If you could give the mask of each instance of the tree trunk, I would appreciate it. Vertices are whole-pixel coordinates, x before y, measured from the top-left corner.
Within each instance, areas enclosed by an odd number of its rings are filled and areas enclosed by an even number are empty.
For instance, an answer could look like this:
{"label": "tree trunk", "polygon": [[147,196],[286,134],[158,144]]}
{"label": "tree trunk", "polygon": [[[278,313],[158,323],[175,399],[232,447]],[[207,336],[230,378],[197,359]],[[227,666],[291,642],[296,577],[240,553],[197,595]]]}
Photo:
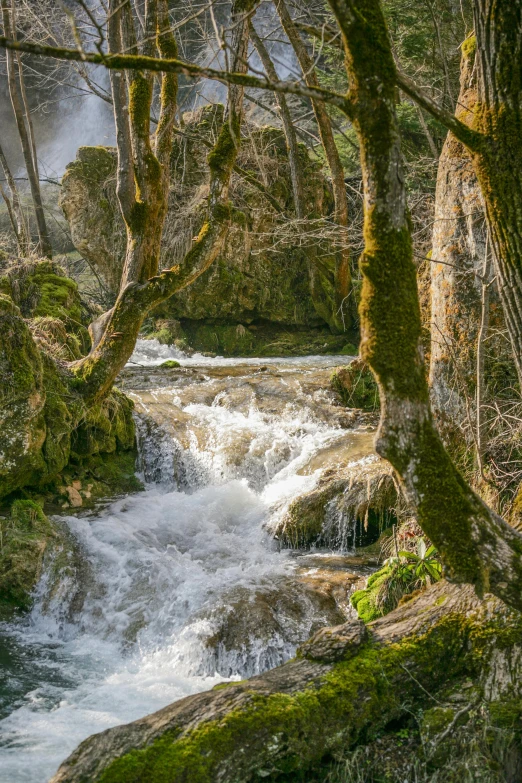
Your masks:
{"label": "tree trunk", "polygon": [[[133,81],[129,81],[129,133],[120,117],[122,146],[120,154],[128,160],[128,142],[130,137],[134,175],[138,186],[135,193],[129,193],[130,181],[123,166],[118,166],[118,195],[127,227],[127,254],[120,292],[113,309],[100,318],[93,328],[93,348],[87,357],[71,365],[77,387],[89,404],[102,399],[131,355],[144,318],[151,309],[192,282],[208,268],[218,255],[234,213],[228,202],[229,183],[239,149],[244,87],[230,84],[225,120],[215,145],[209,156],[210,179],[208,217],[201,230],[196,242],[181,264],[157,275],[160,244],[167,204],[169,177],[169,163],[176,92],[175,75],[163,74],[162,105],[155,146],[158,157],[152,152],[147,130],[152,92],[149,81],[138,72]],[[231,49],[233,53],[232,69],[243,74],[248,68],[249,21],[258,0],[237,0],[232,9],[233,29]],[[158,47],[163,56],[167,46],[173,50],[175,43],[167,34],[166,28],[159,26]],[[127,47],[132,45],[132,36],[123,27],[131,22],[121,14],[121,41],[127,40]],[[160,18],[167,25],[166,0],[162,0],[164,12]],[[151,196],[147,202],[143,201],[144,192]],[[153,12],[153,3],[148,4],[149,13]],[[117,107],[124,99],[118,95]]]}
{"label": "tree trunk", "polygon": [[484,406],[486,385],[485,380],[485,343],[488,333],[490,317],[490,288],[491,284],[490,275],[491,274],[488,242],[486,242],[481,282],[481,309],[479,329],[477,337],[476,364],[476,440],[477,462],[482,477],[484,480],[484,456],[487,448],[486,435],[486,422]]}
{"label": "tree trunk", "polygon": [[522,147],[520,143],[522,136],[522,83],[520,76],[522,65],[522,0],[501,0],[493,4],[488,0],[477,0],[474,4],[475,26],[477,42],[478,91],[479,102],[472,126],[483,135],[482,145],[474,152],[474,163],[486,205],[488,223],[494,254],[494,262],[500,296],[512,345],[520,384],[522,389]]}
{"label": "tree trunk", "polygon": [[6,204],[10,212],[13,229],[16,238],[19,254],[24,257],[29,251],[29,238],[27,226],[20,200],[18,190],[13,176],[2,148],[0,144],[0,167],[4,173],[10,192],[10,197],[6,194],[7,199]]}
{"label": "tree trunk", "polygon": [[[436,193],[431,266],[431,318],[430,387],[432,406],[442,433],[449,436],[464,420],[475,396],[476,384],[476,347],[481,316],[481,279],[485,248],[485,215],[480,189],[469,152],[453,134],[448,133],[439,161]],[[459,117],[464,120],[472,116],[477,99],[474,57],[464,50],[461,69],[461,87],[457,105]]]}
{"label": "tree trunk", "polygon": [[402,73],[397,73],[397,82],[403,90],[455,134],[469,149],[485,203],[488,227],[494,254],[494,266],[499,294],[511,343],[519,380],[522,388],[522,147],[519,142],[522,135],[522,81],[520,77],[522,66],[522,0],[474,0],[474,13],[476,38],[467,38],[462,47],[469,58],[475,55],[478,78],[478,101],[476,110],[466,123],[439,106]]}
{"label": "tree trunk", "polygon": [[[205,693],[190,696],[130,724],[109,729],[84,741],[62,765],[50,783],[130,783],[149,780],[155,783],[252,783],[262,778],[281,781],[307,780],[306,771],[317,769],[322,760],[375,736],[390,723],[413,713],[420,719],[423,710],[431,710],[470,677],[477,688],[467,698],[498,704],[520,696],[522,630],[518,611],[510,613],[496,600],[478,601],[469,589],[441,583],[366,628],[356,621],[334,628],[321,630],[300,649],[294,661],[240,683],[227,683]],[[449,701],[443,707],[453,716]]]}
{"label": "tree trunk", "polygon": [[360,264],[363,275],[360,310],[362,335],[361,354],[376,376],[380,388],[381,418],[376,444],[377,452],[393,464],[420,525],[439,551],[448,576],[452,581],[472,583],[480,596],[489,590],[513,607],[522,608],[522,537],[488,507],[466,484],[445,450],[432,418],[421,338],[421,321],[400,146],[400,136],[395,108],[396,72],[387,31],[379,0],[329,0],[343,34],[350,88],[346,110],[351,116],[359,138],[365,198],[364,209],[365,248]]}
{"label": "tree trunk", "polygon": [[[335,221],[346,230],[349,224],[349,212],[344,175],[344,171],[336,145],[331,122],[325,104],[313,99],[312,103],[322,143],[332,178],[335,208]],[[336,309],[330,320],[330,327],[342,332],[350,325],[348,299],[351,288],[350,255],[348,248],[338,252],[335,287],[336,299],[335,305]],[[320,87],[312,60],[286,5],[285,0],[274,0],[283,28],[296,54],[305,81],[308,86]],[[312,268],[312,295],[316,286],[320,286],[319,280],[314,280]]]}

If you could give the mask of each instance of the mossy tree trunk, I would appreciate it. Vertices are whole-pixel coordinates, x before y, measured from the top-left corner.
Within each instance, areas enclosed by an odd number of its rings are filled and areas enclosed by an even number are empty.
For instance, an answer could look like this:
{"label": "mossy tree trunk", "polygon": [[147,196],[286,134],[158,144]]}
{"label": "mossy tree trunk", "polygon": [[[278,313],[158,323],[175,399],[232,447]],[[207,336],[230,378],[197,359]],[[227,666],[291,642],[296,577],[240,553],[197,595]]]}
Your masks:
{"label": "mossy tree trunk", "polygon": [[522,609],[522,537],[483,503],[462,478],[444,448],[431,414],[426,370],[421,343],[421,321],[402,162],[396,110],[396,72],[389,39],[379,0],[329,0],[343,34],[350,88],[346,109],[359,136],[364,188],[364,252],[360,261],[363,280],[360,310],[362,337],[361,352],[378,380],[381,402],[381,420],[376,443],[378,452],[393,464],[423,529],[439,550],[449,578],[455,581],[473,584],[479,595],[490,591],[512,606]]}
{"label": "mossy tree trunk", "polygon": [[473,126],[483,138],[472,156],[485,200],[489,227],[493,248],[499,292],[512,345],[520,383],[522,389],[522,146],[520,142],[522,135],[522,0],[475,0],[474,7],[475,26],[477,42],[478,100]]}
{"label": "mossy tree trunk", "polygon": [[[153,97],[154,76],[150,73],[136,71],[124,73],[114,72],[111,81],[118,145],[118,166],[117,193],[127,232],[127,250],[119,291],[124,290],[129,283],[144,282],[157,273],[163,225],[166,213],[169,187],[170,161],[177,93],[177,75],[163,75],[160,116],[157,130],[151,142],[150,114]],[[145,5],[143,43],[139,46],[130,4],[125,4],[112,0],[109,9],[109,38],[111,54],[123,50],[133,54],[154,55],[156,49],[161,57],[177,57],[177,45],[168,25],[168,7],[165,0],[156,0]]]}
{"label": "mossy tree trunk", "polygon": [[[467,148],[449,132],[439,159],[436,191],[431,263],[430,267],[431,295],[430,391],[433,409],[441,432],[450,436],[462,424],[472,406],[477,386],[477,343],[481,317],[481,281],[486,245],[485,213],[480,188]],[[461,69],[461,86],[457,104],[458,113],[461,119],[472,117],[477,101],[476,72],[474,68],[474,57],[464,46]]]}
{"label": "mossy tree trunk", "polygon": [[502,305],[520,382],[522,387],[522,149],[520,142],[522,129],[522,0],[474,0],[475,37],[467,39],[463,45],[465,55],[471,58],[476,55],[478,98],[473,115],[459,117],[447,112],[427,96],[408,77],[398,73],[399,86],[422,107],[448,128],[470,151],[485,202],[488,227],[492,242],[499,295]]}
{"label": "mossy tree trunk", "polygon": [[[149,120],[152,97],[152,76],[132,70],[125,85],[121,76],[113,80],[113,92],[117,117],[118,161],[118,196],[127,228],[127,252],[120,292],[112,310],[100,318],[93,331],[93,348],[87,357],[71,365],[76,388],[89,403],[103,398],[132,353],[142,322],[151,309],[192,282],[208,268],[218,255],[234,213],[228,201],[229,183],[239,149],[244,87],[230,84],[225,120],[215,145],[209,155],[210,181],[207,218],[194,245],[180,264],[158,274],[160,243],[166,211],[169,183],[169,166],[177,88],[176,75],[165,73],[162,78],[160,116],[153,150],[149,140]],[[246,73],[248,65],[249,22],[258,0],[236,0],[232,9],[232,71]],[[157,47],[161,57],[176,57],[175,39],[169,32],[166,0],[147,4],[149,17],[145,18],[145,30],[157,32]],[[128,31],[133,18],[114,0],[113,28],[110,32],[113,45],[135,46],[133,33]],[[124,109],[127,97],[129,107],[127,120]],[[128,173],[128,165],[134,173],[132,179]]]}

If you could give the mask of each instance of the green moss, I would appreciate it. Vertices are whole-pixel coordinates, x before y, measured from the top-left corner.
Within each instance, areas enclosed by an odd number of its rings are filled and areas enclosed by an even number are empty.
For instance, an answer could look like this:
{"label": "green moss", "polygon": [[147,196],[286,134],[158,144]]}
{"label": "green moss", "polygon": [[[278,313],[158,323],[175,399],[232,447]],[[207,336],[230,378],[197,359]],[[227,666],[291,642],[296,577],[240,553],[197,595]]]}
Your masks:
{"label": "green moss", "polygon": [[169,359],[171,360],[167,360],[160,365],[163,368],[178,368],[181,366],[179,362],[175,360]]}
{"label": "green moss", "polygon": [[[202,721],[195,729],[184,732],[176,726],[143,748],[134,750],[112,761],[97,779],[102,783],[168,783],[187,781],[194,783],[210,783],[221,777],[229,783],[244,783],[259,776],[280,780],[297,781],[302,773],[320,764],[322,758],[343,747],[371,740],[389,722],[403,713],[405,704],[409,712],[444,684],[460,677],[474,676],[491,650],[491,638],[497,633],[506,642],[503,622],[488,621],[489,639],[480,622],[475,622],[471,616],[446,615],[419,638],[409,638],[382,648],[365,645],[354,658],[323,669],[323,675],[308,687],[295,693],[275,693],[265,696],[248,691],[248,682],[234,690],[234,703],[238,703],[241,691],[246,698],[242,707],[225,711],[219,720]],[[520,639],[522,623],[514,621],[511,631]],[[412,676],[404,676],[405,666]]]}
{"label": "green moss", "polygon": [[40,575],[44,554],[49,543],[56,535],[50,522],[44,514],[41,506],[33,501],[25,499],[14,501],[8,519],[0,518],[0,618],[16,610],[24,611],[30,608],[32,600],[31,595]]}
{"label": "green moss", "polygon": [[386,612],[384,608],[378,605],[377,600],[380,589],[386,583],[390,577],[392,570],[390,566],[385,566],[371,576],[367,582],[366,588],[355,592],[351,595],[350,600],[351,604],[356,610],[359,617],[366,623],[370,622],[384,615]]}
{"label": "green moss", "polygon": [[141,134],[148,133],[150,121],[150,107],[152,96],[152,83],[149,77],[144,76],[139,71],[132,75],[129,91],[129,113],[133,121],[138,127]]}
{"label": "green moss", "polygon": [[240,135],[240,123],[239,118],[231,118],[223,123],[218,139],[213,149],[208,156],[208,162],[211,173],[211,175],[215,177],[222,183],[227,181],[235,161],[239,145]]}
{"label": "green moss", "polygon": [[349,407],[370,411],[379,410],[379,390],[372,372],[366,364],[356,359],[350,365],[336,369],[332,374],[330,381],[332,387],[340,397],[343,404]]}
{"label": "green moss", "polygon": [[461,49],[462,55],[466,60],[470,60],[474,59],[477,49],[477,45],[476,34],[471,34],[473,35],[468,36],[461,45]]}
{"label": "green moss", "polygon": [[64,271],[56,263],[46,260],[41,260],[11,267],[5,276],[3,288],[19,307],[24,318],[41,320],[47,318],[62,322],[66,331],[71,336],[70,345],[72,351],[78,350],[78,344],[82,353],[86,353],[91,343],[84,321],[84,315],[76,282],[66,276]]}
{"label": "green moss", "polygon": [[[102,402],[87,407],[81,396],[75,393],[69,370],[36,345],[27,324],[20,316],[20,311],[8,297],[0,295],[0,402],[3,425],[0,435],[0,497],[8,496],[22,488],[54,493],[52,486],[66,485],[75,479],[82,479],[82,461],[101,453],[115,455],[128,452],[134,456],[135,434],[132,416],[133,403],[119,391],[113,390]],[[70,475],[66,481],[61,474],[71,460],[77,473],[76,477]],[[123,484],[132,491],[142,487],[135,478],[128,478]],[[109,476],[111,465],[118,463],[114,456],[105,471]],[[98,495],[114,494],[113,490],[102,493],[101,486]],[[133,466],[129,472],[134,475]]]}

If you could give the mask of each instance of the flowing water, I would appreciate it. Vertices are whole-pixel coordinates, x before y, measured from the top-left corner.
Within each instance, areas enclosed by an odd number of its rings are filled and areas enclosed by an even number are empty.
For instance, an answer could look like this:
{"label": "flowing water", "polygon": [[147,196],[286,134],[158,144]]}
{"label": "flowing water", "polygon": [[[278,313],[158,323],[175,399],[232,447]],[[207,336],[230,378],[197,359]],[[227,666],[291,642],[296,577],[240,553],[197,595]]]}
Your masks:
{"label": "flowing water", "polygon": [[[44,783],[79,742],[93,732],[138,718],[186,695],[209,688],[226,678],[243,678],[285,662],[316,627],[342,621],[347,614],[350,586],[366,569],[354,567],[348,552],[281,552],[270,532],[291,499],[312,489],[323,472],[340,461],[371,459],[370,433],[352,429],[349,414],[337,405],[327,387],[332,366],[346,363],[346,357],[304,357],[297,359],[215,359],[196,355],[190,358],[152,341],[140,341],[121,383],[135,401],[140,470],[147,490],[63,520],[74,540],[81,567],[49,598],[49,573],[43,573],[29,618],[0,626],[0,783]],[[157,365],[172,357],[181,362],[181,369],[163,369]]]}

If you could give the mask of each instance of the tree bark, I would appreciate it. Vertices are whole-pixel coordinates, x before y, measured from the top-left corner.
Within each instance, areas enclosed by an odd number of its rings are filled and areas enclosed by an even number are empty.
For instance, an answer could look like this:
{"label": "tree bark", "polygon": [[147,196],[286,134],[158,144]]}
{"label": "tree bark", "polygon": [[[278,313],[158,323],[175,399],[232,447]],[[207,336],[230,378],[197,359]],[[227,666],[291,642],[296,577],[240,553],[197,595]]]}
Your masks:
{"label": "tree bark", "polygon": [[[334,196],[336,222],[346,230],[349,224],[349,212],[344,175],[344,171],[336,145],[331,122],[325,105],[322,101],[312,100],[312,103],[328,165],[331,173]],[[273,0],[283,28],[295,52],[307,86],[320,87],[312,60],[286,5],[285,0]],[[330,325],[337,330],[344,332],[349,324],[349,311],[347,301],[351,288],[350,255],[348,248],[338,252],[336,275],[336,311],[332,316]]]}
{"label": "tree bark", "polygon": [[482,145],[473,155],[475,167],[485,200],[488,224],[494,255],[494,264],[500,296],[513,349],[519,379],[522,389],[522,148],[520,142],[522,135],[522,82],[520,78],[522,67],[522,0],[503,0],[493,3],[488,0],[477,0],[474,4],[475,27],[477,42],[478,92],[479,101],[472,126],[483,135]]}
{"label": "tree bark", "polygon": [[482,478],[485,479],[484,470],[484,456],[487,448],[486,437],[486,424],[484,407],[485,399],[485,342],[489,328],[490,312],[490,288],[491,284],[490,275],[491,274],[488,242],[486,243],[481,282],[481,312],[479,329],[477,337],[476,362],[476,440],[477,462]]}
{"label": "tree bark", "polygon": [[12,215],[12,225],[20,255],[23,256],[28,253],[30,244],[27,226],[20,200],[18,190],[13,176],[2,148],[0,144],[0,166],[5,176],[10,192],[10,197],[6,195],[9,200],[6,203]]}
{"label": "tree bark", "polygon": [[381,403],[381,418],[376,444],[377,452],[390,461],[397,471],[407,498],[414,509],[420,525],[439,551],[448,576],[452,581],[471,583],[480,596],[489,590],[512,607],[522,608],[522,537],[490,509],[469,487],[456,469],[444,448],[432,417],[421,339],[421,322],[400,146],[400,136],[395,108],[396,73],[390,43],[379,0],[328,0],[342,30],[345,45],[350,91],[349,111],[360,141],[365,199],[364,208],[365,249],[360,263],[363,279],[360,309],[362,338],[361,355],[373,371],[379,384]]}
{"label": "tree bark", "polygon": [[485,203],[488,227],[494,254],[494,267],[501,301],[521,387],[522,383],[522,149],[519,141],[522,134],[522,81],[520,77],[522,66],[522,0],[474,0],[474,13],[476,38],[467,38],[463,45],[469,57],[477,53],[478,93],[477,109],[472,116],[462,120],[439,106],[402,73],[397,73],[397,81],[402,89],[449,129],[470,151]]}
{"label": "tree bark", "polygon": [[[431,402],[441,432],[449,437],[466,417],[476,393],[476,348],[481,315],[481,278],[485,252],[485,218],[483,201],[471,158],[465,146],[449,132],[440,157],[438,170],[430,272],[431,280],[431,326],[430,381]],[[477,100],[476,77],[474,69],[474,57],[463,53],[461,69],[461,86],[457,104],[460,118],[464,120],[472,116]]]}

